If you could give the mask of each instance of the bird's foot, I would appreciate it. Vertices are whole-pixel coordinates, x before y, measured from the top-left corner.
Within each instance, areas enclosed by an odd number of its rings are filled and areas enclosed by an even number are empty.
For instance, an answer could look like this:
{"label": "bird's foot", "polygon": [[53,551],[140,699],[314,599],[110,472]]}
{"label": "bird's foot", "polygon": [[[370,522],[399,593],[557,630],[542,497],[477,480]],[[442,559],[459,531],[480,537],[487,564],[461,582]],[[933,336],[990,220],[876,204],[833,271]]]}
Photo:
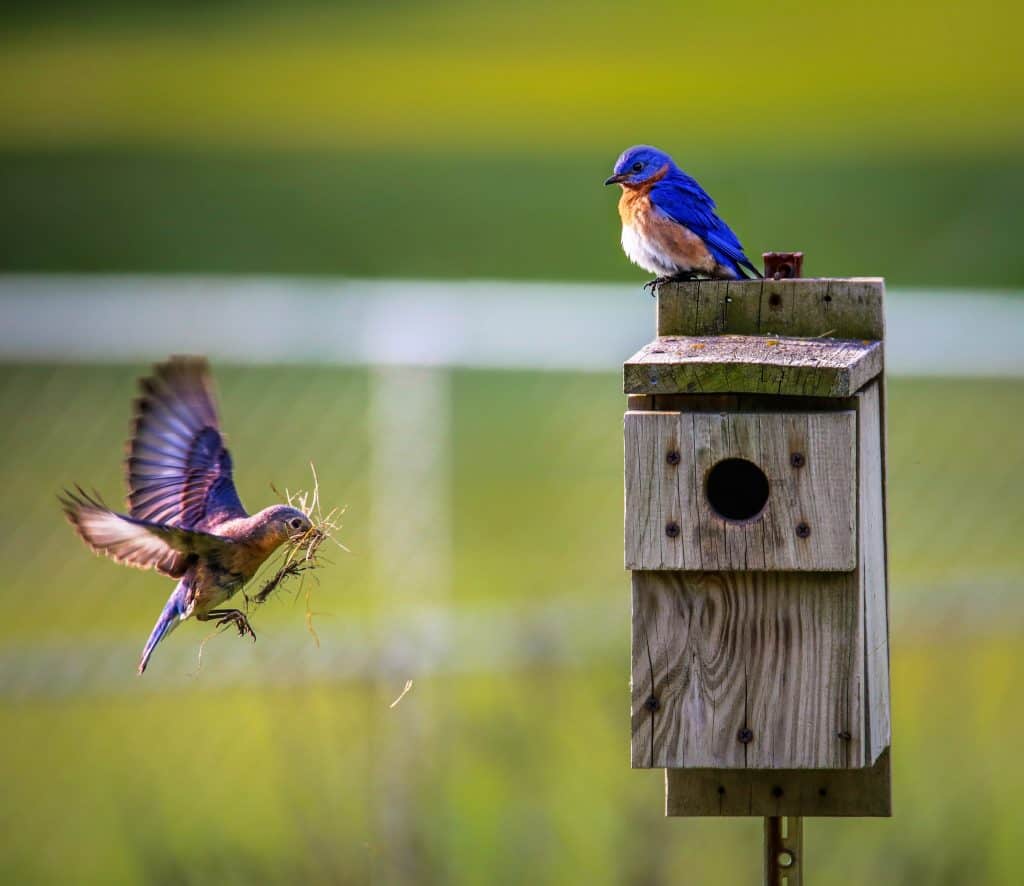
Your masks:
{"label": "bird's foot", "polygon": [[255,633],[243,612],[236,609],[229,609],[225,610],[211,610],[203,616],[197,616],[201,621],[216,620],[217,627],[228,625],[234,625],[240,637],[251,636],[255,643],[256,637]]}
{"label": "bird's foot", "polygon": [[657,287],[671,280],[672,278],[668,276],[659,276],[649,281],[643,285],[643,289],[649,292],[652,297],[654,297]]}
{"label": "bird's foot", "polygon": [[674,282],[688,282],[700,279],[700,275],[696,272],[690,271],[680,271],[673,274],[660,276],[653,279],[644,284],[644,289],[650,292],[653,297],[657,288],[665,283]]}

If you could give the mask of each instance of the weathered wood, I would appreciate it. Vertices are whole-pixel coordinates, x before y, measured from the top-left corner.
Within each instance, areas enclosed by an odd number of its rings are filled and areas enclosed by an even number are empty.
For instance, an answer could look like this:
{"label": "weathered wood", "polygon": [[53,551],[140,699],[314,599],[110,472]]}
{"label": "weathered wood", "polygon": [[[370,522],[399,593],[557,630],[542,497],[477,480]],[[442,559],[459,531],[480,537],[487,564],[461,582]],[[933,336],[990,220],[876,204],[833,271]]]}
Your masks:
{"label": "weathered wood", "polygon": [[[849,571],[856,567],[855,431],[854,412],[848,410],[828,413],[730,414],[655,412],[628,412],[625,417],[625,564],[628,569]],[[730,458],[746,459],[759,467],[767,477],[770,492],[766,506],[757,518],[741,521],[724,519],[712,506],[706,494],[706,478],[713,465]]]}
{"label": "weathered wood", "polygon": [[859,567],[864,609],[865,671],[868,714],[866,719],[868,731],[867,742],[869,762],[874,761],[891,744],[890,716],[889,662],[884,499],[882,468],[883,463],[880,389],[878,383],[873,383],[858,396],[858,465],[859,487],[858,505],[859,549]]}
{"label": "weathered wood", "polygon": [[635,768],[684,767],[739,769],[847,768],[864,766],[863,637],[858,631],[860,601],[855,573],[713,573],[633,572],[632,715],[632,763]]}
{"label": "weathered wood", "polygon": [[859,769],[777,770],[666,769],[666,815],[695,817],[734,816],[801,816],[842,817],[857,816],[886,817],[891,815],[890,754],[888,750],[882,753],[873,766]]}
{"label": "weathered wood", "polygon": [[662,336],[647,345],[624,364],[624,389],[627,394],[711,393],[726,392],[827,397],[848,397],[882,371],[882,342],[874,341],[731,335],[716,336]]}
{"label": "weathered wood", "polygon": [[848,279],[807,279],[685,282],[665,283],[658,287],[658,312],[657,335],[662,336],[695,336],[737,334],[880,340],[884,338],[884,318],[883,311],[884,281],[880,278],[852,278]]}
{"label": "weathered wood", "polygon": [[802,886],[804,866],[803,851],[803,827],[802,816],[769,816],[764,819],[764,838],[763,883],[767,886]]}

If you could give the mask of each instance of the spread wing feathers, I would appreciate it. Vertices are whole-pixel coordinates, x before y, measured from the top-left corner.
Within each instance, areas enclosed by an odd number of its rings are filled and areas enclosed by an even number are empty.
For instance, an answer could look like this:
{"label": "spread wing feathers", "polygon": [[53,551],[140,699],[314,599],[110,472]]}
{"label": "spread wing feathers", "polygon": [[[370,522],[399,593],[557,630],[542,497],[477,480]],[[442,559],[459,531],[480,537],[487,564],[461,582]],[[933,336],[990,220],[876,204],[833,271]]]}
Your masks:
{"label": "spread wing feathers", "polygon": [[126,467],[128,489],[128,509],[133,518],[172,527],[190,528],[209,528],[224,520],[246,515],[232,480],[232,462],[221,435],[206,361],[202,358],[175,357],[155,368],[153,376],[140,381],[142,396],[135,402],[136,414]]}
{"label": "spread wing feathers", "polygon": [[152,569],[172,577],[180,577],[190,565],[190,560],[197,555],[206,558],[222,555],[233,543],[228,539],[207,533],[159,524],[116,513],[107,508],[98,497],[91,496],[76,487],[76,492],[66,491],[60,500],[66,515],[78,534],[93,551],[107,555],[117,562],[143,569]]}
{"label": "spread wing feathers", "polygon": [[685,173],[677,170],[656,184],[651,193],[651,200],[660,210],[702,238],[720,263],[734,267],[739,277],[747,276],[740,268],[746,268],[758,277],[763,276],[748,259],[737,236],[717,214],[715,202],[694,179]]}

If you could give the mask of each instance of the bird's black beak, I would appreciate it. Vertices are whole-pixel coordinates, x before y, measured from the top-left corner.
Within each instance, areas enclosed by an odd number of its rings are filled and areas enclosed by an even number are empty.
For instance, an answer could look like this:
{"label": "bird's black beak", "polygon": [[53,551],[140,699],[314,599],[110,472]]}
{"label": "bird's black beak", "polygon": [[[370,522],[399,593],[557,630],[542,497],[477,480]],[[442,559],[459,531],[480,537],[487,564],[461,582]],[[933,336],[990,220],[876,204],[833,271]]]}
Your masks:
{"label": "bird's black beak", "polygon": [[605,180],[604,183],[605,186],[623,182],[628,178],[628,174],[614,174]]}

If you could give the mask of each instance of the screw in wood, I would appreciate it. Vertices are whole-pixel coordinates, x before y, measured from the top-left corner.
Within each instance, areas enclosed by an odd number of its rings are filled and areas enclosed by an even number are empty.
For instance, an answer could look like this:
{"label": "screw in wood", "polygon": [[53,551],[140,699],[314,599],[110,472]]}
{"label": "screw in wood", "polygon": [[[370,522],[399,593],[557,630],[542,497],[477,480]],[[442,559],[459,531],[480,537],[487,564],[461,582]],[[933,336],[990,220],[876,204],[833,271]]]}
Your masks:
{"label": "screw in wood", "polygon": [[644,703],[644,707],[651,712],[655,712],[659,710],[661,706],[659,701],[656,696],[650,695]]}
{"label": "screw in wood", "polygon": [[852,736],[850,731],[846,730],[841,731],[837,732],[837,737],[841,739],[846,741],[851,740]]}
{"label": "screw in wood", "polygon": [[784,793],[782,787],[775,785],[771,790],[771,795],[777,799],[782,797]]}
{"label": "screw in wood", "polygon": [[739,730],[737,734],[737,740],[744,744],[747,744],[751,742],[753,738],[753,733],[751,729],[744,727]]}
{"label": "screw in wood", "polygon": [[681,460],[681,456],[679,452],[675,450],[671,450],[666,456],[666,460],[669,465],[676,466],[680,464]]}
{"label": "screw in wood", "polygon": [[793,467],[798,469],[803,467],[806,463],[806,459],[803,453],[799,452],[793,452],[790,457],[790,462]]}
{"label": "screw in wood", "polygon": [[674,521],[672,521],[666,524],[665,531],[666,535],[671,538],[677,538],[680,534],[680,527],[678,523]]}
{"label": "screw in wood", "polygon": [[809,537],[811,533],[811,530],[809,526],[805,521],[797,524],[795,531],[798,538],[805,539]]}

